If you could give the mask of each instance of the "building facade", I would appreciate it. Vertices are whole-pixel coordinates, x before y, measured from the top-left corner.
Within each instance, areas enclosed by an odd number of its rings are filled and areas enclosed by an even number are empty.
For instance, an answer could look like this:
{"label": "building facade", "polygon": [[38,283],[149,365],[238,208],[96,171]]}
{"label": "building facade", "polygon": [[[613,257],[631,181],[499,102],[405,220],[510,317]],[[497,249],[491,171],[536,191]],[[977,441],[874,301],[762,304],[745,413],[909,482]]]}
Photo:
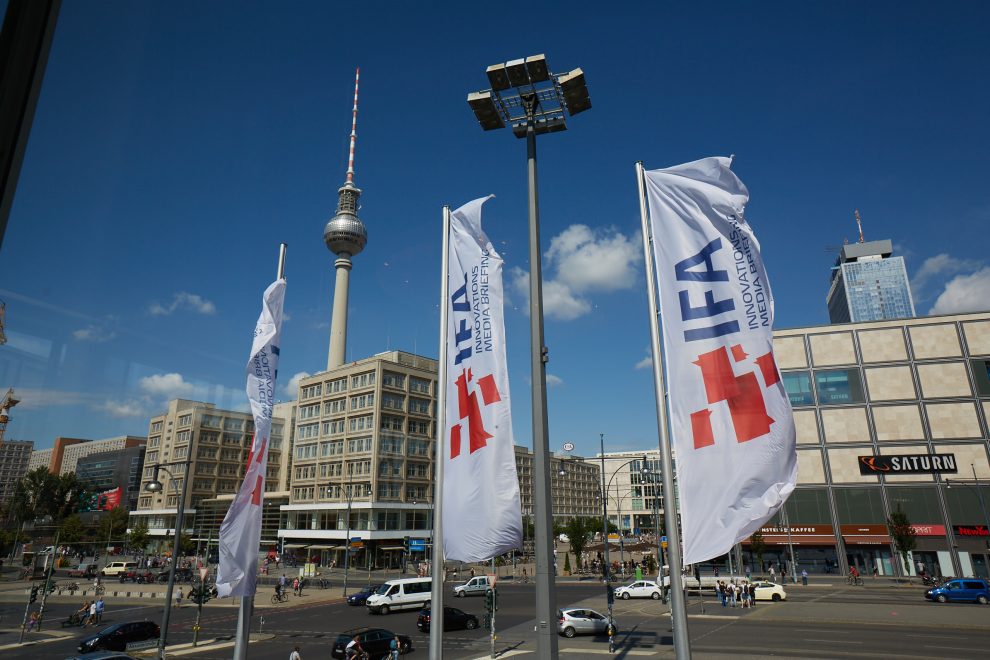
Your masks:
{"label": "building facade", "polygon": [[110,451],[91,454],[78,459],[76,465],[75,473],[78,479],[96,492],[100,492],[120,487],[121,491],[120,505],[129,511],[136,509],[140,492],[143,467],[146,448],[143,443]]}
{"label": "building facade", "polygon": [[990,487],[990,433],[990,313],[977,313],[775,331],[774,354],[794,410],[798,447],[799,483],[782,512],[762,530],[768,560],[787,560],[792,546],[798,566],[810,570],[846,570],[853,564],[866,574],[896,574],[904,568],[898,564],[885,521],[898,509],[906,514],[916,533],[917,549],[912,553],[909,570],[914,573],[918,560],[933,574],[988,577]]}
{"label": "building facade", "polygon": [[400,560],[405,538],[426,539],[431,537],[433,493],[437,360],[392,350],[301,379],[297,405],[289,503],[282,507],[284,527],[278,531],[285,550],[299,551],[319,561],[343,563],[344,544],[349,534],[357,550],[351,560],[358,565],[396,565]]}
{"label": "building facade", "polygon": [[41,467],[46,467],[51,474],[61,474],[61,471],[65,449],[68,447],[76,444],[89,442],[89,440],[80,438],[72,438],[59,436],[55,440],[52,448],[43,450],[35,450],[32,454],[31,460],[29,466],[29,471]]}
{"label": "building facade", "polygon": [[59,462],[58,471],[52,473],[64,475],[77,472],[77,461],[94,454],[116,451],[131,447],[144,446],[148,438],[137,436],[119,436],[100,440],[91,440],[69,443],[62,445],[62,452]]}
{"label": "building facade", "polygon": [[34,441],[23,441],[5,440],[0,446],[0,504],[4,503],[12,494],[15,484],[22,479],[27,472],[34,445]]}
{"label": "building facade", "polygon": [[829,291],[826,299],[831,323],[861,322],[907,318],[916,316],[906,269],[903,257],[893,257],[891,240],[881,240],[843,245],[831,273]]}
{"label": "building facade", "polygon": [[[605,452],[605,469],[598,487],[607,493],[608,521],[624,534],[638,534],[656,529],[656,517],[663,514],[663,501],[660,474],[661,459],[659,448],[641,451]],[[643,472],[645,466],[648,472]]]}
{"label": "building facade", "polygon": [[[196,539],[201,535],[197,529],[197,508],[201,502],[224,496],[231,499],[240,487],[253,438],[254,425],[251,413],[218,409],[211,403],[178,399],[170,401],[167,412],[150,419],[140,493],[136,509],[131,513],[130,524],[132,528],[138,519],[146,520],[151,537],[166,537],[174,533],[177,512],[185,478],[190,478],[190,483],[184,503],[184,531]],[[276,406],[271,432],[266,480],[266,497],[284,494],[287,466],[283,464],[288,454],[283,444],[285,421],[275,416],[286,408]],[[155,478],[155,464],[165,464],[171,476],[163,469],[158,476],[165,487],[156,493],[146,492],[147,485]]]}
{"label": "building facade", "polygon": [[[583,457],[566,454],[555,454],[550,456],[551,488],[551,498],[555,522],[562,522],[575,517],[601,517],[600,465]],[[531,449],[516,445],[514,449],[522,512],[523,518],[533,518],[533,453]]]}

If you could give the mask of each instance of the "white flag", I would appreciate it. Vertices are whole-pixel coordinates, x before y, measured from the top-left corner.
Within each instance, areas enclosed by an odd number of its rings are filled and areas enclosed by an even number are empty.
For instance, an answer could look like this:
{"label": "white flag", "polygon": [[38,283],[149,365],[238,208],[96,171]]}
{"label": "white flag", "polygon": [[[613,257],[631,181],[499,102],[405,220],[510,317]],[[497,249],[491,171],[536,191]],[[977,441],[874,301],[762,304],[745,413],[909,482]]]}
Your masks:
{"label": "white flag", "polygon": [[247,367],[247,392],[254,420],[255,432],[243,482],[221,525],[219,534],[220,558],[216,584],[219,597],[238,596],[251,596],[255,594],[269,443],[273,411],[286,281],[280,278],[269,286],[263,295],[263,308],[255,329],[250,358]]}
{"label": "white flag", "polygon": [[749,192],[730,169],[730,158],[709,158],[645,174],[662,314],[671,427],[683,534],[685,566],[718,557],[760,528],[783,504],[796,485],[797,462],[793,413],[774,359],[772,347],[773,299],[757,240],[743,216]]}
{"label": "white flag", "polygon": [[520,500],[514,453],[503,314],[502,260],[481,227],[481,209],[487,197],[469,202],[451,214],[448,261],[448,326],[445,330],[447,343],[446,386],[446,422],[439,436],[445,440],[438,451],[439,460],[444,460],[442,494],[443,549],[446,559],[467,562],[482,561],[523,546]]}

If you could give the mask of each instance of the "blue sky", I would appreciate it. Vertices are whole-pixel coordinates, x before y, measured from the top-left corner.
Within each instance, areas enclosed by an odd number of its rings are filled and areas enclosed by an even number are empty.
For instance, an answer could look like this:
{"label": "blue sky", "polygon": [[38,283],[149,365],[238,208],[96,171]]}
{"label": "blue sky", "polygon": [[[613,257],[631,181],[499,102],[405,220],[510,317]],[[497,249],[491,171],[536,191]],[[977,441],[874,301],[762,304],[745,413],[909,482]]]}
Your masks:
{"label": "blue sky", "polygon": [[64,2],[0,260],[0,299],[6,300],[8,345],[0,347],[0,391],[12,385],[21,397],[6,436],[48,447],[57,435],[96,438],[147,432],[147,420],[175,395],[212,401],[222,407],[245,408],[243,369],[262,291],[273,278],[279,241],[289,243],[281,383],[326,365],[334,260],[321,239],[345,174],[354,68],[362,70],[356,173],[369,242],[352,269],[348,359],[356,359],[390,348],[437,356],[441,207],[495,193],[485,208],[484,225],[507,261],[507,331],[516,442],[530,444],[528,322],[515,281],[527,271],[525,144],[506,131],[483,133],[465,102],[467,93],[486,87],[486,65],[542,52],[556,73],[580,66],[585,70],[594,108],[570,120],[568,131],[539,139],[540,195],[546,288],[551,448],[573,441],[577,453],[592,454],[603,432],[610,451],[657,446],[651,371],[641,367],[650,343],[633,163],[659,168],[712,155],[736,155],[734,168],[751,192],[747,217],[759,236],[776,298],[778,328],[827,323],[824,300],[833,247],[857,238],[853,210],[860,209],[867,239],[891,238],[907,262],[919,314],[990,308],[986,231],[990,218],[987,172],[990,45],[983,34],[990,12],[986,3],[704,3],[506,3],[489,7],[467,3],[294,3]]}

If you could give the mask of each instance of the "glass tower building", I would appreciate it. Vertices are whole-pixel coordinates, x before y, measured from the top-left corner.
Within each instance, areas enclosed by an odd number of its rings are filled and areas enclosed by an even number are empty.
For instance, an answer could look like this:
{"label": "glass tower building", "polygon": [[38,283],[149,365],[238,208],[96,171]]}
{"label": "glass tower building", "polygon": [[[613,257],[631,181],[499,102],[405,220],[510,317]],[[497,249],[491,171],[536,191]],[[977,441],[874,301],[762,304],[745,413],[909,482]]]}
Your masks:
{"label": "glass tower building", "polygon": [[863,322],[909,318],[916,316],[903,257],[893,257],[891,240],[882,240],[844,245],[831,272],[830,288],[826,298],[831,323]]}

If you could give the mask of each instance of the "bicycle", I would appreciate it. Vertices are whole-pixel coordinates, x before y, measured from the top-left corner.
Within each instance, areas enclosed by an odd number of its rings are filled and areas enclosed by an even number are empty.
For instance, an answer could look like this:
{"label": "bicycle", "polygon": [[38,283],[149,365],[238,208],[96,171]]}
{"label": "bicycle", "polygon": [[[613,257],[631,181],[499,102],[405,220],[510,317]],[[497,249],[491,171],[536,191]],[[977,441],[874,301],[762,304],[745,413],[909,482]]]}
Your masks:
{"label": "bicycle", "polygon": [[865,586],[865,582],[861,576],[856,576],[850,575],[847,579],[847,584],[854,586]]}
{"label": "bicycle", "polygon": [[271,598],[271,602],[273,606],[279,603],[288,602],[289,598],[287,591],[282,591],[275,594]]}
{"label": "bicycle", "polygon": [[104,595],[106,589],[104,585],[101,584],[94,588],[94,593],[96,596],[100,596]]}

